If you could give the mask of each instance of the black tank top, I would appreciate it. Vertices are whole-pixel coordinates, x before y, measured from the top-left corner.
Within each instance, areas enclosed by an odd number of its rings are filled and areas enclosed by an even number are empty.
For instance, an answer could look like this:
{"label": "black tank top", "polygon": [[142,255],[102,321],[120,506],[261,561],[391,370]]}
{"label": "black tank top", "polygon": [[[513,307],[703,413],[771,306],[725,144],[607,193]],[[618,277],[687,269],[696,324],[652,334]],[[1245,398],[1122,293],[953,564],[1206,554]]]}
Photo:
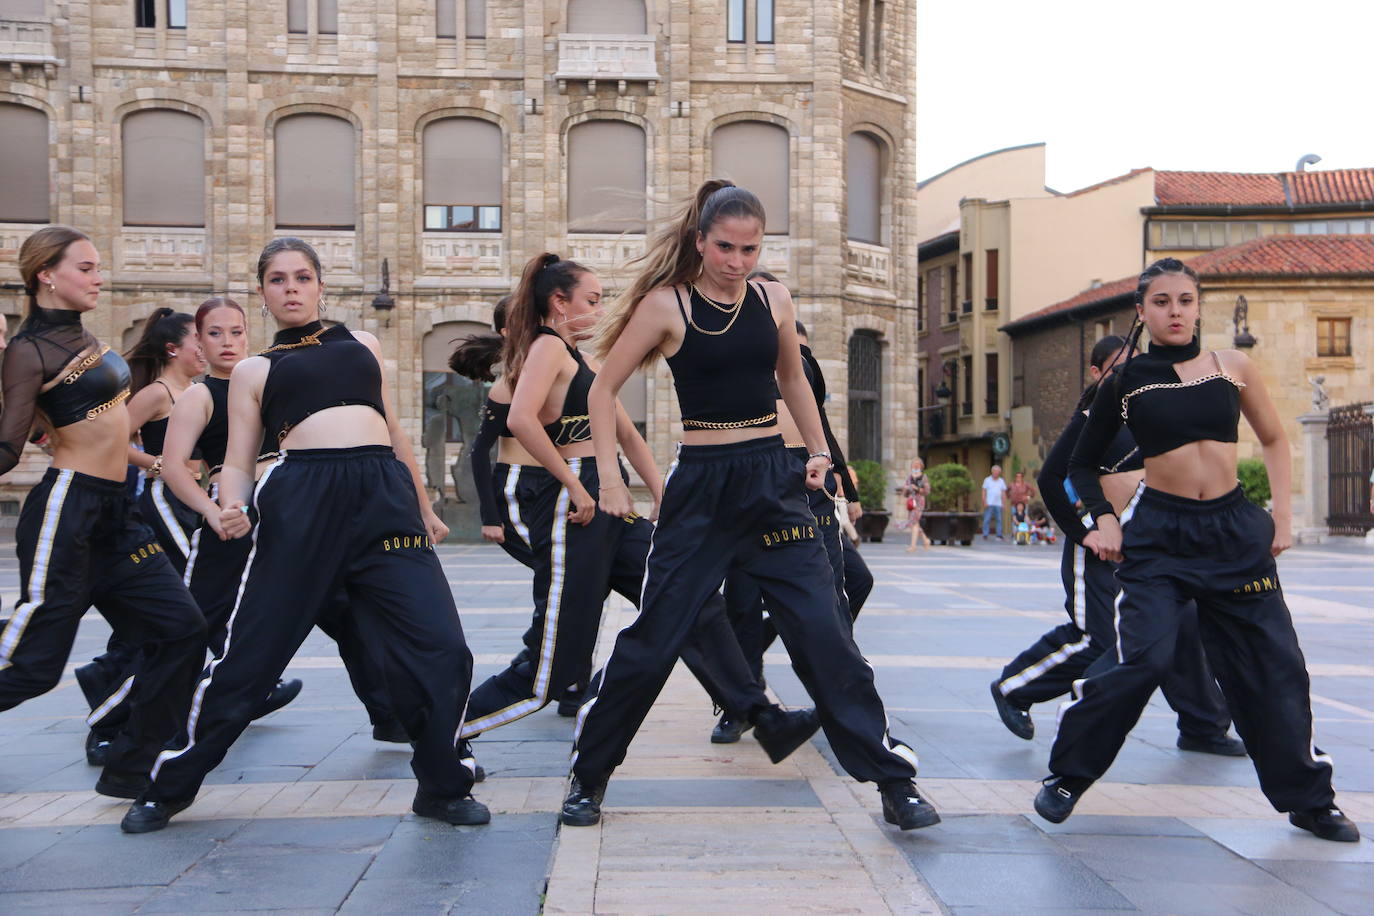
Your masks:
{"label": "black tank top", "polygon": [[587,397],[589,390],[595,379],[595,373],[589,368],[578,350],[564,341],[556,332],[546,326],[539,326],[537,333],[555,337],[563,344],[578,366],[566,392],[560,417],[543,427],[553,444],[560,447],[591,440]]}
{"label": "black tank top", "polygon": [[380,365],[369,348],[357,340],[345,326],[337,325],[326,329],[317,321],[303,327],[282,330],[276,335],[272,346],[261,352],[272,364],[263,388],[261,406],[266,437],[279,444],[294,426],[315,413],[337,406],[354,405],[370,406],[385,417],[381,388],[382,381]]}
{"label": "black tank top", "polygon": [[222,467],[228,442],[228,396],[229,380],[207,376],[203,381],[212,399],[212,409],[210,417],[197,442],[197,446],[205,463],[210,466],[210,474],[214,476]]}
{"label": "black tank top", "polygon": [[711,429],[776,426],[776,388],[775,375],[778,352],[778,330],[763,287],[750,283],[738,311],[728,316],[723,308],[692,289],[685,307],[680,289],[673,289],[686,325],[682,346],[667,361],[674,378],[684,429]]}
{"label": "black tank top", "polygon": [[[145,453],[154,456],[162,455],[165,445],[165,438],[171,413],[165,417],[145,422],[139,431]],[[162,382],[157,380],[149,384],[158,384],[167,390],[173,406],[175,405],[175,397],[171,395],[170,389]]]}

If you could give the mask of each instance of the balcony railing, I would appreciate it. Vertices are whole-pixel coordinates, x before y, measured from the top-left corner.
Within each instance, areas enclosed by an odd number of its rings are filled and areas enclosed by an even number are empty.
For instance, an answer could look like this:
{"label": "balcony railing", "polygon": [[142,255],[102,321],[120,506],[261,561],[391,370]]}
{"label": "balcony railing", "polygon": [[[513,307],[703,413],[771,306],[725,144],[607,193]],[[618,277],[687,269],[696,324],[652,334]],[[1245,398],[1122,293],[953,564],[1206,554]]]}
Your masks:
{"label": "balcony railing", "polygon": [[889,289],[891,282],[891,249],[850,239],[846,241],[845,261],[845,270],[848,278],[862,285],[884,289]]}
{"label": "balcony railing", "polygon": [[757,267],[785,279],[791,272],[791,240],[789,236],[783,235],[765,235],[762,250]]}
{"label": "balcony railing", "polygon": [[968,299],[964,299],[961,304],[961,314],[971,314],[973,310],[972,301]]}
{"label": "balcony railing", "polygon": [[428,276],[503,276],[505,272],[505,247],[503,234],[497,233],[471,233],[425,232],[422,237],[422,274]]}
{"label": "balcony railing", "polygon": [[6,18],[0,18],[0,62],[15,64],[41,66],[47,69],[55,68],[58,61],[54,53],[51,23],[46,21],[31,21]]}
{"label": "balcony railing", "polygon": [[924,440],[931,442],[958,435],[958,417],[952,403],[943,405],[923,408],[920,413],[919,436]]}
{"label": "balcony railing", "polygon": [[622,272],[625,265],[632,259],[643,253],[645,245],[645,236],[641,234],[579,234],[568,235],[566,247],[570,258],[602,274],[615,275]]}
{"label": "balcony railing", "polygon": [[343,281],[353,284],[361,283],[357,254],[357,235],[353,229],[332,230],[320,229],[286,229],[278,228],[275,233],[278,237],[295,236],[304,239],[315,249],[320,258],[322,270],[326,282],[332,282],[337,286]]}
{"label": "balcony railing", "polygon": [[205,228],[159,227],[126,227],[122,229],[115,242],[115,262],[121,272],[176,275],[201,274],[208,272],[206,253],[207,235]]}
{"label": "balcony railing", "polygon": [[615,81],[623,93],[628,82],[647,82],[651,93],[661,78],[656,67],[656,43],[653,37],[644,35],[590,34],[564,34],[558,36],[558,67],[555,77],[559,82],[560,91],[566,91],[567,81]]}
{"label": "balcony railing", "polygon": [[999,300],[995,297],[989,297],[985,299],[985,311],[996,311],[999,307]]}

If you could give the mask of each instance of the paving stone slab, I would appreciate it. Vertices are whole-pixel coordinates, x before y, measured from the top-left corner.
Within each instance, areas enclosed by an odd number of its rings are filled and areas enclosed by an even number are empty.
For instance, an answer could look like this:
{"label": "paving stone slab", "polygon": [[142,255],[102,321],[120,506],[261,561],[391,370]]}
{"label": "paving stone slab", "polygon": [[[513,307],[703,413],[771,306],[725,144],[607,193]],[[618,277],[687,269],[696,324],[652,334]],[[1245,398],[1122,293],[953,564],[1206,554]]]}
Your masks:
{"label": "paving stone slab", "polygon": [[1031,901],[1047,907],[1068,909],[1131,910],[1135,906],[1098,875],[1070,855],[1015,855],[976,853],[947,853],[918,850],[907,857],[943,903],[950,907],[967,906],[1005,907],[1013,900],[1017,909]]}
{"label": "paving stone slab", "polygon": [[663,780],[637,779],[612,779],[608,786],[604,803],[609,807],[752,807],[771,808],[820,807],[820,801],[807,781],[796,779],[742,779],[720,778]]}
{"label": "paving stone slab", "polygon": [[1366,916],[1374,910],[1374,863],[1360,862],[1299,861],[1258,860],[1256,864],[1291,886],[1306,893],[1314,899],[1340,913],[1350,916]]}

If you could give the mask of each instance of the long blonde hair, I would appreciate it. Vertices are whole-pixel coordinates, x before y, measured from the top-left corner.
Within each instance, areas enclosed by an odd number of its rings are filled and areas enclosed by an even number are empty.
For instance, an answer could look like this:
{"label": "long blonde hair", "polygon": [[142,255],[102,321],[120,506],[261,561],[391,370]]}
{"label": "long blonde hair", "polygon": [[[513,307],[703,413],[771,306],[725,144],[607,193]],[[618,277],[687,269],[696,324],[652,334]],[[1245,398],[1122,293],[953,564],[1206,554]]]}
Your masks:
{"label": "long blonde hair", "polygon": [[[674,286],[696,280],[702,270],[702,257],[696,246],[698,235],[704,236],[719,219],[735,217],[755,218],[766,227],[766,212],[756,195],[724,179],[710,179],[701,185],[693,196],[653,238],[645,253],[631,261],[630,265],[639,265],[638,273],[630,284],[604,312],[593,341],[594,353],[605,359],[641,301],[654,289]],[[646,367],[657,358],[657,351],[653,351],[643,360]]]}

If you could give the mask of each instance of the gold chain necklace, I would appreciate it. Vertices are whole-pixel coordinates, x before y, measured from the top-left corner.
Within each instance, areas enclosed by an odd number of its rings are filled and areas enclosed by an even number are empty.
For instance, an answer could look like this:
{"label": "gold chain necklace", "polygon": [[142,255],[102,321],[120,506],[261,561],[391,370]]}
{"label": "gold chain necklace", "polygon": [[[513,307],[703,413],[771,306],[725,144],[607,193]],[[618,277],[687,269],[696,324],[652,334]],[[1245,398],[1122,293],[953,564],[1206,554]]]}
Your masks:
{"label": "gold chain necklace", "polygon": [[[698,332],[710,336],[722,336],[730,330],[742,311],[742,305],[747,297],[748,289],[747,281],[738,301],[731,307],[723,307],[700,292],[694,285],[688,282],[689,300],[686,316],[689,325]],[[730,316],[724,328],[715,331],[704,329],[697,324],[692,316],[692,294],[699,296],[718,310]]]}
{"label": "gold chain necklace", "polygon": [[322,343],[318,338],[327,328],[323,328],[305,336],[300,341],[293,343],[285,343],[272,346],[260,351],[259,355],[263,355],[277,351],[312,346],[322,345]]}

